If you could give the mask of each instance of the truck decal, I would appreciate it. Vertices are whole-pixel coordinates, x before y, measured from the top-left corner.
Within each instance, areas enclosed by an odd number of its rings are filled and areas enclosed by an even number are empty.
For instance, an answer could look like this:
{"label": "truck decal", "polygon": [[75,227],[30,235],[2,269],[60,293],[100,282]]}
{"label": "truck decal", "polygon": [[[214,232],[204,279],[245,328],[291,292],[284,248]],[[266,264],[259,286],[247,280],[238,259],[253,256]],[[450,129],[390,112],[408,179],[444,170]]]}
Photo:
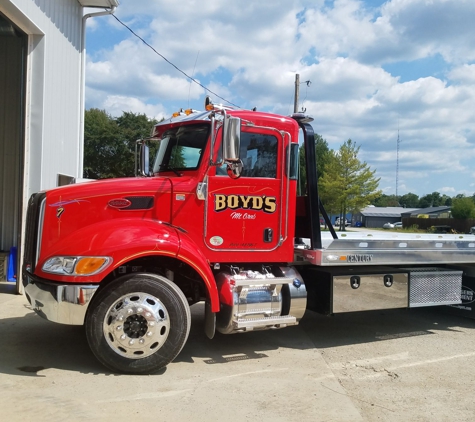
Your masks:
{"label": "truck decal", "polygon": [[347,262],[355,263],[360,262],[372,262],[373,258],[373,255],[367,254],[364,255],[362,254],[355,255],[357,254],[353,255],[347,255]]}
{"label": "truck decal", "polygon": [[263,211],[267,213],[275,213],[277,206],[275,197],[266,196],[240,195],[230,194],[232,195],[219,194],[215,194],[214,203],[214,211],[219,212],[229,209],[233,210],[240,209],[259,211]]}

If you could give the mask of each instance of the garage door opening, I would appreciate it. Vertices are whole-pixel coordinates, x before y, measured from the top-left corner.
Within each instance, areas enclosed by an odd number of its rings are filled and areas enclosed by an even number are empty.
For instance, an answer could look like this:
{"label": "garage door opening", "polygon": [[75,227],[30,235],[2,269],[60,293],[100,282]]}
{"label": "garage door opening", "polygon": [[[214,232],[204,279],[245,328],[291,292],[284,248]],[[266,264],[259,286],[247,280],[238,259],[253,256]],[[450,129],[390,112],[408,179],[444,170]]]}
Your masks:
{"label": "garage door opening", "polygon": [[[28,36],[3,15],[0,13],[0,281],[15,281],[19,277],[17,262],[8,262],[8,258],[15,261],[20,243],[23,175],[22,165],[24,157],[25,133],[25,96],[27,45]],[[14,270],[11,270],[13,264]]]}

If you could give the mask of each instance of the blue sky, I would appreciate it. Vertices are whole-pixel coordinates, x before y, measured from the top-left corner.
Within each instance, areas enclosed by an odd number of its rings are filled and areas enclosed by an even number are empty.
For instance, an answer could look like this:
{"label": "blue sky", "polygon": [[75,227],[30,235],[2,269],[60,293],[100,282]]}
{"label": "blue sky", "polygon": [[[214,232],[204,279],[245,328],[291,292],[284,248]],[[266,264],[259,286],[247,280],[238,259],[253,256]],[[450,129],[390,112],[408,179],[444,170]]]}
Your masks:
{"label": "blue sky", "polygon": [[[299,107],[314,117],[313,128],[335,149],[350,138],[360,146],[360,159],[366,161],[381,179],[380,188],[387,194],[396,194],[397,139],[399,130],[399,164],[397,194],[402,195],[411,192],[421,196],[436,191],[452,196],[459,194],[472,195],[475,191],[475,28],[472,22],[475,15],[475,0],[272,0],[228,0],[224,2],[206,2],[195,0],[121,0],[115,15],[175,65],[221,97],[244,108],[252,108],[286,115],[292,113],[295,75],[300,74],[300,81],[311,81],[310,87],[301,83]],[[86,82],[86,108],[98,107],[117,117],[128,110],[158,118],[167,117],[180,108],[202,109],[206,91],[184,76],[134,36],[110,15],[88,20]],[[216,103],[224,102],[210,94]]]}

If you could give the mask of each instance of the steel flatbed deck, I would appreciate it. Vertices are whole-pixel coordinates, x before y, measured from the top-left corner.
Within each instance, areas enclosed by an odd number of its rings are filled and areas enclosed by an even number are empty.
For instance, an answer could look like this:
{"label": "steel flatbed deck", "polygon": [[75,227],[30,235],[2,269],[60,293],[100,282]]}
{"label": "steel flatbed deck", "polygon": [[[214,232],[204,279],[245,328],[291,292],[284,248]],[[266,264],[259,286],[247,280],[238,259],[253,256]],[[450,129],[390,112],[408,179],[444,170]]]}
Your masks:
{"label": "steel flatbed deck", "polygon": [[369,232],[337,232],[338,239],[333,239],[330,232],[321,232],[322,249],[311,249],[308,239],[304,239],[305,247],[295,247],[295,261],[300,262],[304,261],[319,266],[392,265],[425,265],[448,264],[475,264],[475,235],[465,234],[426,234],[404,233],[387,233],[373,231]]}

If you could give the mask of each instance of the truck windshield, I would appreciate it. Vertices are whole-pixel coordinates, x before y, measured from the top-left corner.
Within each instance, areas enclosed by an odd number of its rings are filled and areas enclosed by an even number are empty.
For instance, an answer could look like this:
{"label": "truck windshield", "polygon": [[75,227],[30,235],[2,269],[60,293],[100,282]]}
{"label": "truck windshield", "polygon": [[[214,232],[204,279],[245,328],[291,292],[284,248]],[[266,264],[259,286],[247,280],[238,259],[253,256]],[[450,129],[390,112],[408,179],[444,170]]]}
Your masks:
{"label": "truck windshield", "polygon": [[196,125],[187,125],[171,129],[163,134],[163,136],[159,143],[153,166],[153,173],[158,173],[162,171],[190,170],[197,169],[200,163],[208,138],[210,128],[210,124],[200,124]]}

